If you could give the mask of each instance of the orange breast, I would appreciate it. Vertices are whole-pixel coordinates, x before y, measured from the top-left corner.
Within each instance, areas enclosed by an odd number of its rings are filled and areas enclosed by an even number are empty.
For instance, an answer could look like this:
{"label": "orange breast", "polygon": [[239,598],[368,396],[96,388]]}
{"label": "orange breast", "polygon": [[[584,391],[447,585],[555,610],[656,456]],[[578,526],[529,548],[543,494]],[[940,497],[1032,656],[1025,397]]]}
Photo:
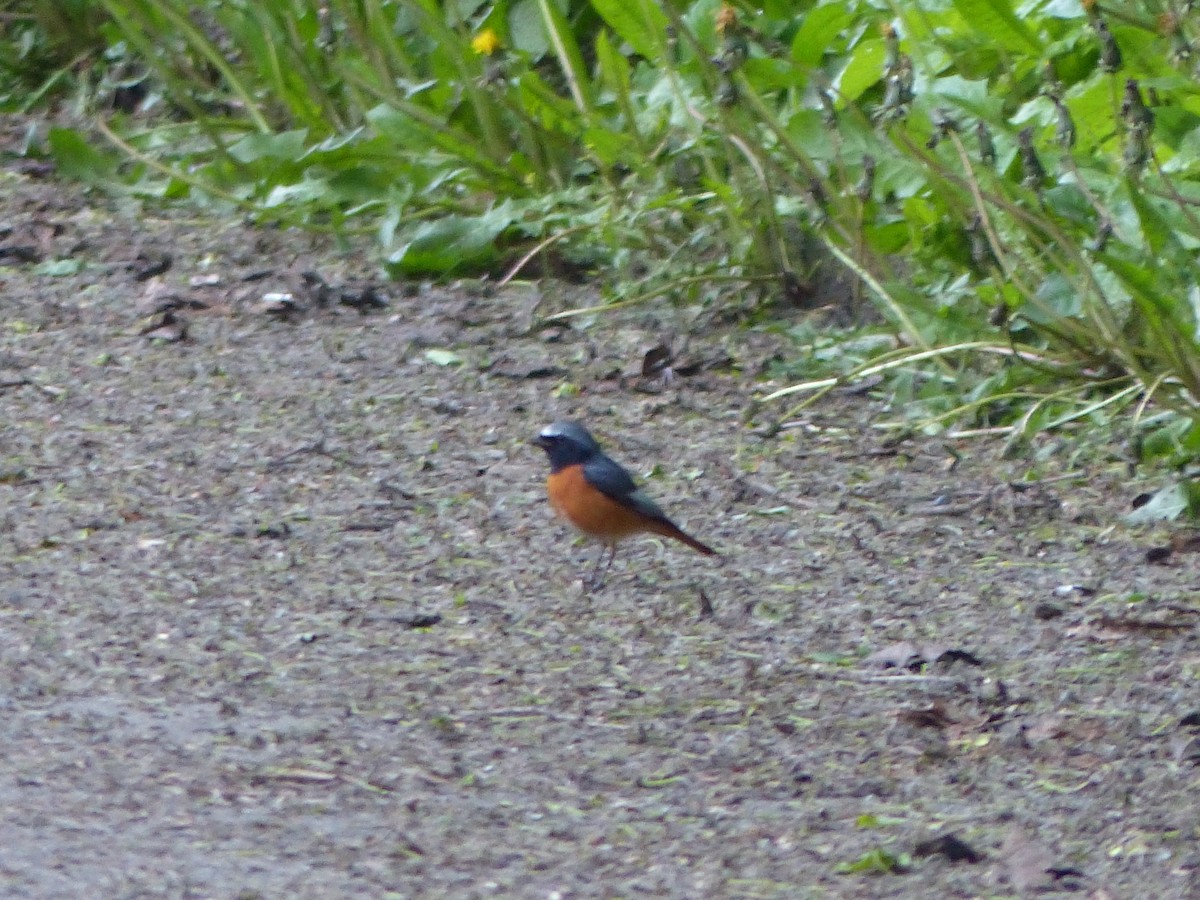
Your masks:
{"label": "orange breast", "polygon": [[547,490],[550,502],[555,512],[583,533],[607,543],[612,544],[636,532],[658,529],[642,515],[624,506],[587,483],[581,465],[567,467],[547,478]]}

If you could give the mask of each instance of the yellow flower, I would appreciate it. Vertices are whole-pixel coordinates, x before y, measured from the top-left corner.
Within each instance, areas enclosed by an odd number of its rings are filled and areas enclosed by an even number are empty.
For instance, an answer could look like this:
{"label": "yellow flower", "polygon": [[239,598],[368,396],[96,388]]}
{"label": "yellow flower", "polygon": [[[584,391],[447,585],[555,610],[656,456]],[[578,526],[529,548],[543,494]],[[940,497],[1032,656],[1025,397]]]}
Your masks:
{"label": "yellow flower", "polygon": [[485,28],[474,37],[471,43],[472,48],[476,54],[490,56],[500,47],[500,41],[493,28]]}

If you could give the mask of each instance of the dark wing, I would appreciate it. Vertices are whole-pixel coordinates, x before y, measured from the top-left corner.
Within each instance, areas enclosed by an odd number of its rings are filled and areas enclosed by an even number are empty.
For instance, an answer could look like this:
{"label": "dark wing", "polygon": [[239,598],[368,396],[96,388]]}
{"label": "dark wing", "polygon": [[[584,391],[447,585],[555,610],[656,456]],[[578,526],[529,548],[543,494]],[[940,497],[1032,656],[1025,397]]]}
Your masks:
{"label": "dark wing", "polygon": [[658,505],[639,489],[628,472],[616,462],[604,455],[596,453],[583,464],[583,474],[589,484],[611,498],[648,518],[670,523],[670,521]]}

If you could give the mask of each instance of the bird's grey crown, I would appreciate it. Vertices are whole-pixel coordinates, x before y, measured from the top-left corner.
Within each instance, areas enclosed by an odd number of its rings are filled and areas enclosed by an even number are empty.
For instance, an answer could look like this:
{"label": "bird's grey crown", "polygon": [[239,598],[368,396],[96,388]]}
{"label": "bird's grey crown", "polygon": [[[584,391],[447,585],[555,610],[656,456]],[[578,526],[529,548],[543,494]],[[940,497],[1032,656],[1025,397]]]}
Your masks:
{"label": "bird's grey crown", "polygon": [[540,433],[541,437],[547,439],[564,439],[587,449],[599,449],[598,445],[587,429],[578,423],[571,421],[556,421],[543,429]]}

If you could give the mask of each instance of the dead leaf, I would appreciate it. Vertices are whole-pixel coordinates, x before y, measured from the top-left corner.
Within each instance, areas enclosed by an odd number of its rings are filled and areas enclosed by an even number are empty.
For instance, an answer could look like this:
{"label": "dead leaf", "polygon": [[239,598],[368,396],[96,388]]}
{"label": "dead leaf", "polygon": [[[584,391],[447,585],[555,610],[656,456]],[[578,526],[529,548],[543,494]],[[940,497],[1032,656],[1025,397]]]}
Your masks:
{"label": "dead leaf", "polygon": [[32,264],[41,261],[41,256],[36,247],[26,244],[2,244],[0,248],[0,262],[10,261],[16,263]]}
{"label": "dead leaf", "polygon": [[334,290],[320,274],[313,270],[307,270],[288,278],[292,289],[290,293],[294,296],[300,298],[303,304],[322,308],[328,306],[334,294]]}
{"label": "dead leaf", "polygon": [[562,378],[567,376],[568,372],[565,368],[555,365],[544,360],[533,361],[517,360],[507,355],[503,355],[493,362],[487,370],[489,374],[512,379],[525,379]]}
{"label": "dead leaf", "polygon": [[1189,630],[1193,627],[1193,623],[1179,620],[1162,620],[1131,616],[1112,616],[1105,614],[1090,623],[1099,635],[1106,633],[1111,637],[1117,637],[1133,632],[1140,632],[1154,636],[1164,636]]}
{"label": "dead leaf", "polygon": [[139,282],[144,282],[163,274],[170,269],[173,264],[173,257],[168,253],[150,254],[140,250],[137,255],[125,265],[134,273],[134,279]]}
{"label": "dead leaf", "polygon": [[1200,765],[1200,738],[1192,738],[1178,748],[1176,755],[1176,761],[1179,763],[1187,763],[1194,766]]}
{"label": "dead leaf", "polygon": [[1172,548],[1169,546],[1156,546],[1146,550],[1145,555],[1146,562],[1150,564],[1156,564],[1165,563],[1172,556]]}
{"label": "dead leaf", "polygon": [[151,317],[139,331],[139,335],[151,340],[160,340],[167,343],[187,341],[188,323],[173,310],[169,309]]}
{"label": "dead leaf", "polygon": [[1014,825],[1009,831],[1003,842],[999,852],[1007,879],[1014,888],[1020,892],[1047,885],[1050,880],[1049,870],[1052,862],[1052,857],[1049,850],[1043,843],[1032,840],[1024,830]]}
{"label": "dead leaf", "polygon": [[143,317],[172,311],[187,309],[197,310],[209,308],[207,304],[200,300],[184,296],[158,278],[148,280],[136,304],[136,309]]}
{"label": "dead leaf", "polygon": [[338,301],[340,305],[356,309],[364,315],[374,310],[379,310],[388,308],[390,301],[388,294],[375,283],[349,283],[338,288]]}
{"label": "dead leaf", "polygon": [[951,862],[966,862],[972,864],[978,863],[986,858],[984,854],[967,844],[950,832],[919,843],[914,848],[913,855],[917,858],[922,858],[938,855],[944,856]]}
{"label": "dead leaf", "polygon": [[428,613],[416,613],[408,615],[399,615],[391,617],[391,621],[411,629],[426,628],[439,624],[442,620],[441,615]]}
{"label": "dead leaf", "polygon": [[643,354],[640,375],[645,378],[660,376],[669,381],[670,364],[673,358],[673,354],[669,345],[665,343],[659,343]]}
{"label": "dead leaf", "polygon": [[37,263],[53,255],[54,239],[62,235],[65,230],[61,224],[40,220],[34,220],[17,227],[0,227],[0,261],[9,260],[18,263]]}
{"label": "dead leaf", "polygon": [[1173,551],[1177,553],[1194,552],[1200,552],[1200,532],[1192,531],[1188,531],[1178,533],[1172,536],[1170,542],[1170,546]]}
{"label": "dead leaf", "polygon": [[724,370],[731,368],[734,363],[733,357],[723,351],[717,351],[705,357],[694,356],[684,359],[676,359],[672,368],[675,374],[685,377],[691,377],[705,371]]}
{"label": "dead leaf", "polygon": [[974,666],[983,666],[983,661],[968,651],[955,648],[949,648],[934,656],[934,662],[938,664],[948,665],[954,662],[962,662]]}
{"label": "dead leaf", "polygon": [[936,702],[924,709],[909,708],[901,710],[896,714],[898,720],[918,728],[933,728],[942,729],[954,724],[956,720],[951,717],[940,702]]}
{"label": "dead leaf", "polygon": [[741,475],[736,475],[732,478],[734,502],[748,502],[760,499],[774,499],[780,497],[780,491],[772,485],[760,480]]}

